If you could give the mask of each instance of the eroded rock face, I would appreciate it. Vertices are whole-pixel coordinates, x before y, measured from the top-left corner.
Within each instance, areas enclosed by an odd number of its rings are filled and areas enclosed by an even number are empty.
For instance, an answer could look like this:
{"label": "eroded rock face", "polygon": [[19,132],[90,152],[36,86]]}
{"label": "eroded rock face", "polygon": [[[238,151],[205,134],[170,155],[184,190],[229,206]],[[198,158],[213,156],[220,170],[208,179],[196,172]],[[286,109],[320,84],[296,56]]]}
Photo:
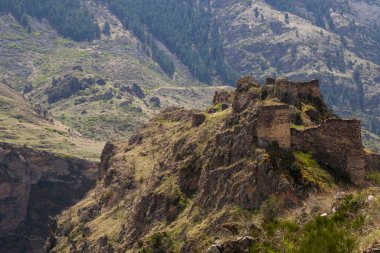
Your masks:
{"label": "eroded rock face", "polygon": [[95,163],[89,162],[81,159],[59,156],[47,152],[34,150],[24,147],[18,147],[8,144],[0,143],[0,252],[40,252],[44,241],[47,235],[47,230],[48,218],[55,215],[64,208],[71,205],[80,199],[92,186],[97,177],[97,167]]}

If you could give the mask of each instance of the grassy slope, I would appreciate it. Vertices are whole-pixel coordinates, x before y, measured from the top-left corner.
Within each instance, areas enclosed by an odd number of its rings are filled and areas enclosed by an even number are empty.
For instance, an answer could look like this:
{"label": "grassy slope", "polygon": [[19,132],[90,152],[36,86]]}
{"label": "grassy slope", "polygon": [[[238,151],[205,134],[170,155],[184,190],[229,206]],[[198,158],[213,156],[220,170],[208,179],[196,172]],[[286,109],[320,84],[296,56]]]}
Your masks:
{"label": "grassy slope", "polygon": [[0,141],[21,145],[25,145],[58,153],[65,155],[75,156],[93,160],[98,160],[103,146],[103,142],[95,142],[82,137],[78,133],[71,131],[65,126],[59,122],[50,123],[40,117],[33,109],[29,102],[24,99],[22,95],[14,91],[5,85],[0,83],[0,120],[1,124],[0,131]]}

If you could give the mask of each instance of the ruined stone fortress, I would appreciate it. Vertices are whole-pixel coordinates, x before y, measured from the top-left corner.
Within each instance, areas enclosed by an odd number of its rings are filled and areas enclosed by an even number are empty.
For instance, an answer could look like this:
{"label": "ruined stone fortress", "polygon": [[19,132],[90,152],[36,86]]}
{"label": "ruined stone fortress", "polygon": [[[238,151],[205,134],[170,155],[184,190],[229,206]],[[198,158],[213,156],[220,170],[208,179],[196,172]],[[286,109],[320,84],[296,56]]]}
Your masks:
{"label": "ruined stone fortress", "polygon": [[255,134],[259,146],[264,147],[275,142],[282,148],[297,151],[310,152],[321,163],[333,169],[336,173],[348,177],[355,185],[363,185],[365,181],[365,170],[380,170],[380,156],[366,153],[362,144],[361,125],[360,120],[344,120],[337,117],[329,117],[320,121],[316,120],[312,125],[301,128],[291,127],[295,108],[301,111],[303,103],[313,104],[314,113],[322,113],[327,110],[320,91],[319,82],[315,80],[308,82],[295,82],[289,81],[285,78],[267,79],[265,84],[261,86],[249,76],[238,80],[236,92],[221,91],[217,92],[214,98],[214,104],[221,103],[227,103],[233,100],[232,104],[234,113],[241,113],[250,102],[253,107],[257,107],[257,120],[255,126]]}

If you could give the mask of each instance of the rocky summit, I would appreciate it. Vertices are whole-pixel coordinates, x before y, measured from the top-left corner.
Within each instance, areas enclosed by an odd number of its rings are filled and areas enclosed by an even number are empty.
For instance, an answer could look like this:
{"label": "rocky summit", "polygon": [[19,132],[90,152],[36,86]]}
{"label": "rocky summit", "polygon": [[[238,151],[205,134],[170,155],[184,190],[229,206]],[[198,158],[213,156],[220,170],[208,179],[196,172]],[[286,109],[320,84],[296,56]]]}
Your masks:
{"label": "rocky summit", "polygon": [[126,141],[108,142],[104,147],[99,168],[100,178],[94,188],[79,202],[59,215],[50,223],[49,236],[44,248],[45,252],[275,252],[353,252],[371,248],[379,233],[380,217],[376,210],[380,205],[378,188],[372,186],[377,183],[374,175],[379,172],[380,156],[363,148],[360,121],[342,119],[332,113],[325,105],[318,81],[295,82],[282,78],[268,78],[264,84],[260,84],[251,77],[244,77],[238,81],[236,90],[218,90],[215,94],[212,106],[204,110],[186,110],[182,108],[166,108]]}

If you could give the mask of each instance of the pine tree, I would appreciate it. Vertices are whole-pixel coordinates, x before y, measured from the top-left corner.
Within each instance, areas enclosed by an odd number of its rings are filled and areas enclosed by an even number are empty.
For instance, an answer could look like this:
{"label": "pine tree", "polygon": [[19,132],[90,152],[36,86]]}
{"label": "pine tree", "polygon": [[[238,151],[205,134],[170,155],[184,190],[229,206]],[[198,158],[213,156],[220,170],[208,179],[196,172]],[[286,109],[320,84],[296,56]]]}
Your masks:
{"label": "pine tree", "polygon": [[107,21],[104,25],[103,32],[106,36],[110,36],[111,34],[111,30],[110,26],[108,22]]}
{"label": "pine tree", "polygon": [[289,24],[289,14],[287,13],[285,13],[285,23],[288,24]]}
{"label": "pine tree", "polygon": [[28,23],[27,15],[41,19],[45,18],[59,34],[77,41],[90,41],[99,37],[100,35],[100,29],[89,12],[85,7],[82,7],[79,0],[4,0],[0,0],[0,13],[11,13],[28,31],[32,31]]}

